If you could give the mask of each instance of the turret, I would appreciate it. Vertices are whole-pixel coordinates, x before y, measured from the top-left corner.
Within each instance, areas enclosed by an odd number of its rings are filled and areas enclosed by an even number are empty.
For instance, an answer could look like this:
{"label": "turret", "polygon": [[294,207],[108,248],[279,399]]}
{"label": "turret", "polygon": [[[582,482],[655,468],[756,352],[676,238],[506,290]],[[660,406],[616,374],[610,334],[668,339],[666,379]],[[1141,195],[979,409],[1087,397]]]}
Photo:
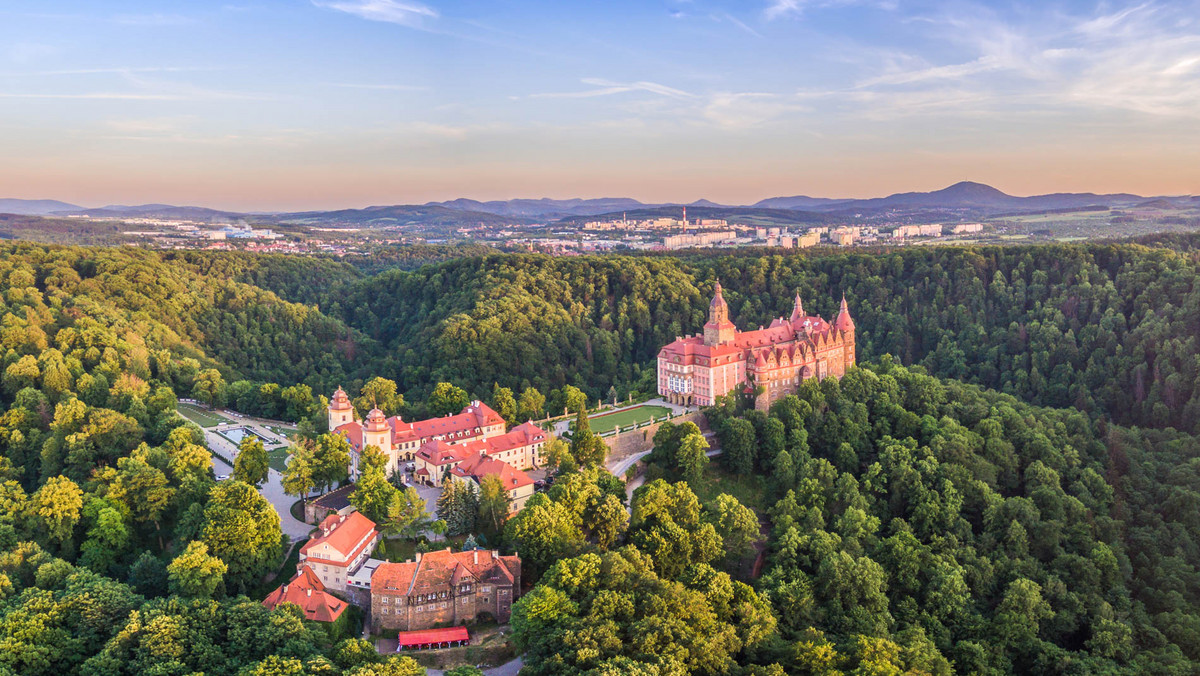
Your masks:
{"label": "turret", "polygon": [[386,418],[380,409],[374,408],[369,413],[364,424],[362,438],[363,447],[374,445],[389,456],[388,470],[392,470],[391,445],[391,428],[388,424]]}
{"label": "turret", "polygon": [[709,319],[704,328],[704,343],[709,346],[715,346],[732,341],[736,330],[734,326],[729,320],[729,311],[728,306],[723,296],[723,291],[718,278],[714,285],[714,296],[710,304]]}
{"label": "turret", "polygon": [[346,392],[340,387],[335,391],[328,409],[328,428],[331,432],[338,427],[354,420],[354,412],[353,407]]}
{"label": "turret", "polygon": [[855,330],[855,326],[850,314],[845,297],[843,292],[843,296],[839,313],[834,323],[834,328],[842,333],[844,337],[845,343],[843,355],[844,357],[844,370],[853,367],[856,363],[855,338],[854,334]]}
{"label": "turret", "polygon": [[790,321],[793,322],[806,316],[803,309],[799,290],[797,290],[795,296],[794,303],[794,307],[790,317]]}
{"label": "turret", "polygon": [[834,328],[840,331],[851,333],[855,331],[855,326],[848,309],[848,305],[844,293],[843,294],[840,309],[834,323]]}

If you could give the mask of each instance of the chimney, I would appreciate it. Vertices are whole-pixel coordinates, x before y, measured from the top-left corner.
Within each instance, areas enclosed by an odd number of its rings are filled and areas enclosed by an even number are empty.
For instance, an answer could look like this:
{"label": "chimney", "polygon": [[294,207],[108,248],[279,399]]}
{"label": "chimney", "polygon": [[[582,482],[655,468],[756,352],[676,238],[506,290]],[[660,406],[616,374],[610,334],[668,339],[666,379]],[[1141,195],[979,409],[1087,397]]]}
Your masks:
{"label": "chimney", "polygon": [[285,584],[282,588],[283,595],[287,596],[286,595],[288,590],[289,585]]}
{"label": "chimney", "polygon": [[307,597],[311,597],[312,591],[311,587],[310,589],[309,587],[307,590],[306,588],[306,593]]}
{"label": "chimney", "polygon": [[422,553],[418,550],[415,554],[415,562],[419,563],[421,561]]}
{"label": "chimney", "polygon": [[473,554],[474,564],[478,565],[478,550],[476,549],[477,550],[473,550]]}

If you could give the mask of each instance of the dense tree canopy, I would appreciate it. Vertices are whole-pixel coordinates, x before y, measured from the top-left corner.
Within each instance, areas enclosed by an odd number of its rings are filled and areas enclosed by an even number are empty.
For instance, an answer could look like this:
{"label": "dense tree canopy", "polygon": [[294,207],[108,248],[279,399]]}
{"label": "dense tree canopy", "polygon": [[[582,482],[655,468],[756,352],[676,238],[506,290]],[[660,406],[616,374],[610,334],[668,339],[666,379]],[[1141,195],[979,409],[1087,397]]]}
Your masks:
{"label": "dense tree canopy", "polygon": [[[289,463],[284,487],[301,496],[344,480],[349,450],[341,436],[325,435],[324,396],[344,384],[357,405],[411,417],[458,412],[469,399],[487,399],[511,423],[572,411],[585,422],[587,404],[654,389],[654,358],[661,345],[704,324],[711,279],[721,277],[734,321],[751,328],[787,312],[798,287],[810,312],[831,316],[845,290],[858,327],[859,367],[839,380],[812,381],[765,412],[745,411],[735,399],[707,412],[715,442],[690,423],[660,427],[649,459],[655,475],[627,501],[624,483],[601,469],[605,444],[586,433],[547,449],[560,476],[507,522],[501,492],[449,491],[439,506],[447,530],[519,552],[533,589],[515,606],[513,628],[532,674],[832,673],[1192,673],[1200,656],[1200,346],[1199,237],[1178,236],[1146,246],[1114,243],[971,248],[951,247],[860,253],[565,257],[496,253],[373,275],[327,259],[9,245],[0,255],[0,673],[420,673],[411,661],[385,662],[350,643],[334,650],[289,608],[270,612],[243,596],[279,567],[286,547],[275,510],[249,485],[265,473],[256,447],[230,482],[216,483],[202,433],[175,413],[177,395],[300,423],[305,440]],[[429,525],[418,496],[392,488],[367,452],[355,503],[392,531],[411,535]],[[745,478],[763,494],[745,505],[713,484],[713,476]],[[766,546],[760,578],[734,564]],[[709,466],[709,443],[724,452]]]}

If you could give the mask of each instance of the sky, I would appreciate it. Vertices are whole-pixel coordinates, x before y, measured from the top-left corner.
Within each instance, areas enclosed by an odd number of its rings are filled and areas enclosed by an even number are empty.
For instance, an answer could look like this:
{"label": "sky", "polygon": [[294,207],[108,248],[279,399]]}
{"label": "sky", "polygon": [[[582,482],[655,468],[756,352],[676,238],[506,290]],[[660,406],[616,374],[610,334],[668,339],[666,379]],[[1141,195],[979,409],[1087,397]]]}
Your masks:
{"label": "sky", "polygon": [[1200,193],[1200,0],[1125,2],[1003,2],[872,0],[287,0],[203,1],[5,0],[0,3],[0,197],[59,199],[88,206],[158,202],[243,210],[301,210],[413,203],[456,198],[631,197],[650,202],[712,201],[745,205],[771,196],[871,197],[974,180],[1020,195],[1065,191],[1132,192],[1148,195]]}

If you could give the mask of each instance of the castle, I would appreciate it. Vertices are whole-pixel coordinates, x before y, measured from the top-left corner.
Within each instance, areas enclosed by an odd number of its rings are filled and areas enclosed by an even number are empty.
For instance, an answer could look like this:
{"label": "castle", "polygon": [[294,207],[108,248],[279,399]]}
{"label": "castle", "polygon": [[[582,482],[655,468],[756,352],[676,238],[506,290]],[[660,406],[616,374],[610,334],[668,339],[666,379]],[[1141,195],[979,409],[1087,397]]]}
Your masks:
{"label": "castle", "polygon": [[485,439],[506,434],[506,425],[502,417],[487,405],[479,401],[473,401],[458,414],[408,423],[399,416],[386,417],[380,409],[374,408],[367,415],[365,421],[359,421],[347,393],[339,387],[330,402],[328,410],[328,427],[330,431],[344,435],[352,446],[350,475],[356,477],[358,456],[366,446],[372,445],[382,450],[388,459],[385,471],[390,474],[397,471],[404,462],[413,461],[423,444],[436,440],[443,440],[451,444],[469,440]]}
{"label": "castle", "polygon": [[391,474],[400,471],[403,463],[412,462],[414,480],[440,488],[447,479],[467,481],[479,486],[487,474],[498,477],[508,492],[513,512],[519,511],[534,492],[534,481],[523,470],[536,469],[541,463],[541,456],[552,435],[530,422],[523,423],[506,432],[505,420],[495,411],[481,401],[471,401],[459,414],[407,423],[399,416],[386,417],[379,408],[371,409],[364,422],[359,420],[348,396],[342,388],[338,388],[329,404],[328,421],[330,431],[345,436],[351,448],[350,475],[357,480],[360,454],[366,446],[374,445],[388,457],[384,472]]}
{"label": "castle", "polygon": [[729,309],[718,280],[709,307],[709,317],[702,334],[679,338],[662,348],[658,356],[658,393],[670,402],[690,406],[712,405],[716,399],[741,386],[754,393],[756,409],[765,410],[775,401],[793,392],[804,379],[843,375],[855,362],[855,327],[844,296],[837,316],[832,324],[821,317],[806,315],[798,292],[790,318],[777,318],[768,327],[750,331],[739,331],[729,319]]}

